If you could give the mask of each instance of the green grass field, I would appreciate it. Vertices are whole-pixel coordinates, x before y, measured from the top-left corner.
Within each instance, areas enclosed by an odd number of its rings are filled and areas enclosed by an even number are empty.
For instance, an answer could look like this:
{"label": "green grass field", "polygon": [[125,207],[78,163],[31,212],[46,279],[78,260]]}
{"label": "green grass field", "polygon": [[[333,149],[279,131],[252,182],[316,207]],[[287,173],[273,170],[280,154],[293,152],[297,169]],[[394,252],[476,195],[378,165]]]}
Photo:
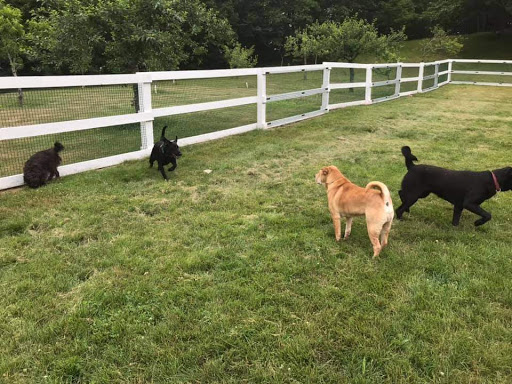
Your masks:
{"label": "green grass field", "polygon": [[475,215],[464,211],[460,227],[451,227],[451,205],[433,196],[419,201],[403,221],[393,223],[389,245],[375,262],[362,217],[355,220],[349,242],[336,243],[323,188],[314,183],[314,175],[322,166],[335,164],[354,182],[360,185],[379,179],[390,187],[396,208],[400,202],[397,193],[405,168],[399,147],[409,144],[421,162],[458,169],[486,170],[510,165],[512,117],[512,89],[452,85],[433,92],[374,105],[334,111],[322,117],[267,131],[255,131],[213,142],[182,148],[184,154],[168,183],[143,160],[63,178],[39,190],[21,188],[0,193],[0,382],[12,383],[404,383],[508,383],[512,381],[512,219],[512,193],[503,193],[482,205],[494,215],[491,222],[474,229]]}

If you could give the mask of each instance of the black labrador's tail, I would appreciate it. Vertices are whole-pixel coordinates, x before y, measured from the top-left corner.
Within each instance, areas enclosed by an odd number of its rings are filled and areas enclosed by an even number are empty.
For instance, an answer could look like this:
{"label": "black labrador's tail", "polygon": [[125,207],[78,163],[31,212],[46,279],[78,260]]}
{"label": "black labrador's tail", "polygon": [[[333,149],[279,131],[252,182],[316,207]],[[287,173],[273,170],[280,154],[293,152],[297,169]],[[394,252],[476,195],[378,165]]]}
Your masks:
{"label": "black labrador's tail", "polygon": [[167,125],[165,125],[162,130],[161,135],[161,139],[162,141],[165,137],[165,132],[167,128]]}
{"label": "black labrador's tail", "polygon": [[418,159],[413,155],[409,146],[403,146],[401,149],[401,151],[403,155],[405,158],[405,164],[408,170],[415,165],[413,162],[414,161],[418,161]]}

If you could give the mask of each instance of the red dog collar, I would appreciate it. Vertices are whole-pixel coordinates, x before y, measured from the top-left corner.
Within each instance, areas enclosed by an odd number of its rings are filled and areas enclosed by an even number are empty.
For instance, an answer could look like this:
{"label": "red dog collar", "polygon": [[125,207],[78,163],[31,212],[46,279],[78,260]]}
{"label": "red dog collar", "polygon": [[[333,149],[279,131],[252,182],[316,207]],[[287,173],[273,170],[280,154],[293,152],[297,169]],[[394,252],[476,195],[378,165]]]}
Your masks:
{"label": "red dog collar", "polygon": [[491,170],[491,173],[494,183],[496,191],[499,192],[501,191],[501,188],[497,179],[494,173]]}

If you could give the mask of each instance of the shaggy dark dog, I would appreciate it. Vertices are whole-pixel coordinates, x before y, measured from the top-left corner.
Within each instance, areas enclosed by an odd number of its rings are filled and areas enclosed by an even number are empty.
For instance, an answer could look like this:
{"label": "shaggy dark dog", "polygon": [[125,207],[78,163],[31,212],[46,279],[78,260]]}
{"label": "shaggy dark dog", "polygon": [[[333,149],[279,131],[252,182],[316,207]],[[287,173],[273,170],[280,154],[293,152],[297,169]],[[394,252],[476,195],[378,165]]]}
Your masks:
{"label": "shaggy dark dog", "polygon": [[57,169],[61,162],[61,157],[57,154],[64,149],[63,145],[59,142],[55,142],[54,147],[43,151],[38,152],[31,156],[24,166],[24,181],[30,188],[38,188],[55,177],[60,177],[59,173]]}
{"label": "shaggy dark dog", "polygon": [[452,225],[458,226],[463,208],[482,217],[474,222],[475,226],[482,225],[491,219],[491,214],[480,207],[482,203],[500,191],[507,191],[512,189],[512,167],[507,167],[490,171],[477,172],[467,171],[456,171],[428,165],[416,165],[412,162],[418,161],[408,146],[404,146],[401,151],[405,158],[405,163],[408,170],[402,181],[402,189],[398,192],[403,204],[396,209],[397,216],[400,220],[404,212],[409,212],[409,208],[420,198],[424,198],[433,193],[454,205]]}
{"label": "shaggy dark dog", "polygon": [[156,160],[158,163],[158,169],[161,173],[165,180],[169,180],[165,172],[164,166],[172,162],[172,167],[167,170],[169,171],[173,171],[177,168],[177,163],[176,159],[183,155],[180,151],[177,143],[178,137],[173,141],[168,140],[165,136],[165,131],[168,126],[164,126],[161,133],[161,137],[159,141],[153,147],[149,161],[150,163],[150,167],[153,167],[153,164]]}

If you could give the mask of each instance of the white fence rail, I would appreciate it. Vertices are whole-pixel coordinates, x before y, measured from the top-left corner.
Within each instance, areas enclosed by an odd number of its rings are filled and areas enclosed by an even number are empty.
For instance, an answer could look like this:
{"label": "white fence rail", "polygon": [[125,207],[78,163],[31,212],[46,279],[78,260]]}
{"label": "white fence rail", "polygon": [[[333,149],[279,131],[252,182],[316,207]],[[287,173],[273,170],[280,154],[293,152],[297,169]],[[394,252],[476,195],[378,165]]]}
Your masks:
{"label": "white fence rail", "polygon": [[[512,61],[496,60],[445,60],[428,63],[356,64],[326,62],[320,65],[225,70],[152,72],[123,75],[21,77],[0,77],[0,144],[5,144],[4,152],[10,148],[10,140],[29,140],[40,136],[61,134],[136,123],[140,125],[140,148],[134,151],[77,162],[58,167],[62,176],[118,164],[127,160],[139,159],[148,156],[154,143],[154,119],[251,105],[256,105],[255,123],[225,129],[180,139],[180,145],[187,145],[216,139],[253,130],[274,127],[322,115],[333,109],[365,104],[371,104],[391,100],[403,96],[427,92],[448,84],[468,84],[498,86],[512,86]],[[133,88],[137,112],[114,113],[110,116],[79,118],[73,120],[37,123],[39,122],[9,117],[9,113],[15,109],[22,118],[30,113],[49,115],[44,103],[40,109],[32,106],[12,105],[5,106],[1,104],[2,97],[15,98],[21,91],[36,89],[54,93],[58,89],[73,89],[79,92],[87,87],[102,87],[106,86],[128,86]],[[237,77],[248,79],[245,83],[249,91],[249,81],[255,79],[256,94],[252,96],[232,97],[236,93],[226,87],[226,95],[219,100],[187,103],[183,105],[156,105],[154,99],[158,94],[157,83],[207,80],[211,82],[222,79],[229,80]],[[303,105],[313,110],[301,111],[269,120],[268,116],[274,105],[297,102],[301,100],[310,100]],[[3,171],[0,162],[0,190],[23,185],[22,169]],[[42,149],[29,143],[24,147],[26,158],[32,153]],[[312,76],[311,85],[297,81],[298,76]],[[473,76],[490,77],[491,81],[474,81]],[[305,89],[286,89],[295,84],[309,86]],[[293,82],[278,76],[294,75]],[[484,65],[475,70],[467,67]],[[345,99],[340,102],[334,99],[340,96]],[[4,154],[3,161],[9,161],[9,157]],[[285,112],[293,104],[286,104]],[[317,73],[321,74],[315,83]],[[468,79],[458,79],[467,75]]]}

